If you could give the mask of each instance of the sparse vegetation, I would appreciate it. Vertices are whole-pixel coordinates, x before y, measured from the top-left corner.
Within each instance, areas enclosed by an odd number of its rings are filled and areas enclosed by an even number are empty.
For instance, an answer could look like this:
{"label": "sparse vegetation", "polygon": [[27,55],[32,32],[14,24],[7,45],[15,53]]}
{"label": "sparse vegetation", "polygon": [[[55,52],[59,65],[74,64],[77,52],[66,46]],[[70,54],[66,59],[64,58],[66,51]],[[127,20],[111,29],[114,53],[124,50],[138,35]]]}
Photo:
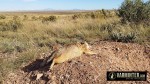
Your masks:
{"label": "sparse vegetation", "polygon": [[80,17],[76,14],[72,16],[72,20],[73,18],[74,20]]}
{"label": "sparse vegetation", "polygon": [[20,20],[20,17],[15,15],[14,17],[13,15],[13,20],[16,21]]}
{"label": "sparse vegetation", "polygon": [[72,17],[73,20],[75,20],[79,18],[84,18],[85,19],[90,18],[95,19],[98,18],[96,19],[100,18],[98,19],[109,17],[114,17],[112,16],[116,17],[115,11],[114,10],[110,11],[109,11],[102,9],[103,10],[93,11],[95,12],[82,13],[74,14]]}
{"label": "sparse vegetation", "polygon": [[121,33],[114,33],[110,35],[110,39],[117,42],[134,42],[135,38],[136,40],[136,35],[133,33],[132,33],[125,35]]}
{"label": "sparse vegetation", "polygon": [[105,18],[106,17],[107,17],[106,11],[103,9],[102,8],[102,12]]}
{"label": "sparse vegetation", "polygon": [[43,16],[39,16],[38,20],[39,18],[41,20],[45,18]]}
{"label": "sparse vegetation", "polygon": [[28,16],[26,15],[25,14],[23,20],[28,20]]}
{"label": "sparse vegetation", "polygon": [[[25,14],[31,19],[26,19],[26,21],[23,21],[25,17],[26,16],[17,14],[15,15],[13,14],[6,18],[1,20],[0,25],[0,53],[5,54],[15,55],[15,58],[11,59],[0,58],[0,81],[2,80],[3,76],[7,76],[5,75],[10,71],[12,71],[18,68],[32,60],[36,57],[40,56],[40,54],[46,52],[50,52],[51,49],[54,44],[61,44],[61,45],[73,43],[79,41],[92,41],[96,39],[103,40],[107,40],[121,42],[133,42],[142,43],[146,42],[150,43],[149,37],[150,35],[150,28],[149,26],[144,24],[144,23],[135,24],[129,21],[133,20],[137,21],[138,20],[145,21],[148,19],[144,19],[138,18],[135,14],[134,18],[130,17],[128,19],[128,16],[121,10],[125,10],[128,14],[128,11],[122,8],[119,11],[119,16],[120,14],[121,18],[117,16],[114,10],[101,10],[83,13],[75,13],[68,15],[63,14],[59,15],[41,14]],[[121,19],[125,19],[129,22],[126,24],[122,23]],[[144,3],[148,5],[148,2]],[[145,18],[145,14],[144,16],[141,18]],[[44,23],[49,23],[47,24],[42,24]]]}
{"label": "sparse vegetation", "polygon": [[0,19],[6,19],[6,16],[2,15],[0,15]]}
{"label": "sparse vegetation", "polygon": [[42,19],[42,23],[51,22],[55,22],[57,18],[55,17],[57,16],[48,16],[50,17],[45,17]]}
{"label": "sparse vegetation", "polygon": [[38,20],[38,18],[34,16],[33,15],[31,19],[34,20]]}
{"label": "sparse vegetation", "polygon": [[11,20],[7,22],[0,22],[0,31],[17,31],[18,29],[22,28],[23,24],[19,21],[15,20]]}

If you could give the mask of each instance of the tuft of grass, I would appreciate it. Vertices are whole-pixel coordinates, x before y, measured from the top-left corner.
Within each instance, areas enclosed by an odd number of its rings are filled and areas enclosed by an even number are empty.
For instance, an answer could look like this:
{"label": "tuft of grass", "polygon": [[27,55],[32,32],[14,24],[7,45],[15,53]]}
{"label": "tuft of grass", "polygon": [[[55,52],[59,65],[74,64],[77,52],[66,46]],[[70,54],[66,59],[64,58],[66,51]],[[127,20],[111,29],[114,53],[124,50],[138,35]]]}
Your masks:
{"label": "tuft of grass", "polygon": [[14,63],[14,67],[12,68],[16,69],[20,68],[22,65],[27,63],[34,59],[34,58],[37,54],[37,51],[33,50],[29,50],[27,51],[26,51],[22,53],[19,54],[18,58],[14,60],[13,65]]}
{"label": "tuft of grass", "polygon": [[13,67],[14,69],[13,65],[14,67],[12,60],[8,59],[1,59],[0,57],[0,83],[3,83],[3,81],[12,70],[13,72]]}
{"label": "tuft of grass", "polygon": [[22,28],[23,25],[20,21],[16,20],[15,21],[11,20],[8,22],[0,22],[0,31],[16,31],[21,28]]}
{"label": "tuft of grass", "polygon": [[42,23],[53,22],[55,22],[57,20],[56,16],[48,16],[50,17],[45,17],[42,19]]}
{"label": "tuft of grass", "polygon": [[13,20],[16,21],[20,20],[21,18],[19,16],[15,15],[14,17],[13,15]]}
{"label": "tuft of grass", "polygon": [[110,39],[117,42],[127,42],[125,43],[130,42],[134,42],[135,38],[136,40],[136,35],[133,33],[125,34],[127,35],[120,33],[113,33],[111,34],[110,35]]}
{"label": "tuft of grass", "polygon": [[26,44],[22,42],[16,40],[6,39],[5,40],[1,40],[0,43],[0,51],[4,53],[11,53],[15,51],[16,52],[24,52],[22,51],[27,49],[27,48]]}
{"label": "tuft of grass", "polygon": [[2,15],[0,15],[0,21],[2,19],[6,19],[6,16]]}

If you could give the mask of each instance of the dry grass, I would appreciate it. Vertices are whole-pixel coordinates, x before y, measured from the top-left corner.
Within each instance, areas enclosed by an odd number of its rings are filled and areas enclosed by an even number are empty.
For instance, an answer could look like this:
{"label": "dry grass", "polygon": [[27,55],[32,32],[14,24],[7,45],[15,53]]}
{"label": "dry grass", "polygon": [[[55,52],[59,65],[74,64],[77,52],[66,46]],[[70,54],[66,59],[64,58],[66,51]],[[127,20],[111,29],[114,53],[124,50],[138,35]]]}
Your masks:
{"label": "dry grass", "polygon": [[[134,42],[142,43],[145,42],[150,42],[149,38],[150,34],[150,28],[149,26],[139,25],[134,26],[134,24],[121,24],[120,22],[120,18],[116,17],[118,16],[104,18],[104,17],[92,19],[93,18],[80,18],[76,19],[76,20],[72,19],[72,14],[68,15],[57,15],[56,14],[57,18],[56,22],[52,22],[42,23],[41,19],[36,20],[32,20],[33,15],[34,16],[38,18],[41,14],[25,14],[23,15],[27,15],[28,19],[24,20],[24,18],[22,14],[6,14],[6,19],[2,20],[0,20],[0,22],[6,22],[10,20],[13,20],[14,15],[16,15],[20,17],[19,19],[23,25],[23,27],[22,28],[18,28],[17,31],[0,31],[0,52],[4,54],[8,53],[12,55],[16,58],[10,59],[5,59],[0,57],[0,82],[7,73],[8,75],[8,71],[12,71],[17,69],[19,68],[30,61],[31,61],[40,56],[41,53],[50,52],[51,49],[54,44],[63,44],[61,45],[73,43],[79,41],[92,41],[96,39],[103,40],[111,40],[110,36],[114,33],[120,33],[124,34],[135,33],[136,35],[136,39],[135,37]],[[50,15],[47,14],[42,14],[42,16],[46,17]]]}

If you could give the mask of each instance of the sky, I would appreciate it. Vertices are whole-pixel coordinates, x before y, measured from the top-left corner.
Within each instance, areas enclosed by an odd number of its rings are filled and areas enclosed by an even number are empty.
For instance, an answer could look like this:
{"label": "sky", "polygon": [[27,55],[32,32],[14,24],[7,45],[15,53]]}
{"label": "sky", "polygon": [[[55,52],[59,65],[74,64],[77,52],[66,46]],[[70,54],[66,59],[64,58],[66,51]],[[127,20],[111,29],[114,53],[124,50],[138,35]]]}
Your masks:
{"label": "sky", "polygon": [[117,9],[121,4],[124,0],[0,0],[0,11],[9,11],[24,10],[45,10],[49,9],[50,11],[50,9],[57,10],[66,10],[81,9],[88,10],[103,9]]}

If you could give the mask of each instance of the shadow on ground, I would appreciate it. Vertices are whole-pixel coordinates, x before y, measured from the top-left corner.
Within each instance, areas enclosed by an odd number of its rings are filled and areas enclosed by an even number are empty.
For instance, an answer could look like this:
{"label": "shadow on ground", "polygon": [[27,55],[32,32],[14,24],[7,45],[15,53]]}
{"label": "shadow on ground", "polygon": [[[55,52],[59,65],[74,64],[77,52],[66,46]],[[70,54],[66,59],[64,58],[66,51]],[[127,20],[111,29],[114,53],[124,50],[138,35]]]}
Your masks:
{"label": "shadow on ground", "polygon": [[40,71],[43,72],[44,70],[44,72],[49,70],[49,67],[51,63],[50,63],[43,67],[40,67],[40,65],[43,61],[45,59],[37,59],[28,65],[22,68],[23,71],[26,72],[36,71]]}

